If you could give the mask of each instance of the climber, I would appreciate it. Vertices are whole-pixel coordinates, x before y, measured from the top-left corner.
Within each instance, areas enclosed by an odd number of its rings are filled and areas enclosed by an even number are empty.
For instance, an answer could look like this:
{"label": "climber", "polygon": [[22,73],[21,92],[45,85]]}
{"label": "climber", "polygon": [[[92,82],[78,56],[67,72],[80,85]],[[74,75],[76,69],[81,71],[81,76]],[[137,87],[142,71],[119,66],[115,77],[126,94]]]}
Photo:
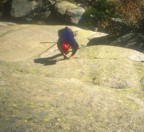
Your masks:
{"label": "climber", "polygon": [[[59,37],[57,44],[59,50],[64,57],[64,59],[72,59],[74,55],[75,55],[77,51],[79,46],[78,45],[78,44],[75,39],[74,36],[74,35],[71,29],[67,27],[65,27],[65,28],[58,31],[58,35]],[[72,53],[69,57],[65,56],[69,53],[70,48],[72,49]]]}

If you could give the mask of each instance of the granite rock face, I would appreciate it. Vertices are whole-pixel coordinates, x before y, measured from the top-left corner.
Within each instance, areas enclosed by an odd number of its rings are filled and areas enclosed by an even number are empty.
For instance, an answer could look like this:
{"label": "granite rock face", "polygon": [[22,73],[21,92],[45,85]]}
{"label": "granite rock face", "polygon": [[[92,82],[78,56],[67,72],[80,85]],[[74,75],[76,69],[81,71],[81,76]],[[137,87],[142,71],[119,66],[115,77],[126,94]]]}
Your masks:
{"label": "granite rock face", "polygon": [[57,49],[56,43],[58,34],[57,31],[65,26],[51,26],[29,25],[19,25],[5,23],[0,25],[0,104],[0,131],[81,131],[85,132],[92,131],[143,131],[144,113],[144,55],[137,51],[119,47],[102,45],[96,46],[86,46],[89,40],[92,36],[99,37],[107,34],[98,33],[81,29],[73,26],[69,27],[76,33],[76,39],[80,46],[80,48],[75,56],[72,60],[62,60],[62,57]]}
{"label": "granite rock face", "polygon": [[82,16],[85,12],[85,9],[69,2],[67,1],[59,1],[58,3],[57,1],[55,5],[56,13],[57,14],[59,15],[59,18],[64,19],[65,19],[65,23],[69,23],[69,22],[78,25],[82,18]]}
{"label": "granite rock face", "polygon": [[21,17],[25,16],[30,12],[35,9],[35,8],[37,4],[37,2],[36,1],[22,0],[13,0],[12,4],[11,15],[11,16],[16,17]]}

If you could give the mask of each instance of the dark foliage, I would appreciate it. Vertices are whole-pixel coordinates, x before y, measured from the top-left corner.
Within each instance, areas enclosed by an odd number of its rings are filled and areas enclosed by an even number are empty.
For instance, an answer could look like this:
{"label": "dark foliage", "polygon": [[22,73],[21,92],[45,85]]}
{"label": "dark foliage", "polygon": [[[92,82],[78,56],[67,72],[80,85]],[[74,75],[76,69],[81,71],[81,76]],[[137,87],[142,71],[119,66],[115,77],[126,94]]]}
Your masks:
{"label": "dark foliage", "polygon": [[116,17],[117,13],[116,15],[116,7],[114,2],[109,2],[106,0],[98,0],[94,2],[91,2],[86,11],[86,12],[83,17],[83,21],[82,24],[87,27],[90,28],[96,27],[105,28],[110,20],[111,18]]}

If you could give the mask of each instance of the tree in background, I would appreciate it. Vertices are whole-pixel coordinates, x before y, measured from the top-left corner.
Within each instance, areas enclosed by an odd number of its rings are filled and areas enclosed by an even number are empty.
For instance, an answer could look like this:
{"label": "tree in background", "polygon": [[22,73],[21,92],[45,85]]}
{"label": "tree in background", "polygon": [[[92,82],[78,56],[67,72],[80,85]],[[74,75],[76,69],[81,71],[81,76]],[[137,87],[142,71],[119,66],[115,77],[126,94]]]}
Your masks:
{"label": "tree in background", "polygon": [[142,19],[144,17],[143,12],[144,14],[143,10],[143,6],[144,6],[142,3],[144,3],[140,0],[121,0],[121,4],[118,8],[118,11],[120,15],[121,13],[121,17],[129,24],[133,26],[134,25],[138,23],[140,19]]}
{"label": "tree in background", "polygon": [[86,5],[88,4],[86,11],[86,13],[84,14],[82,23],[83,25],[89,27],[87,28],[100,27],[102,29],[106,27],[108,24],[108,22],[111,18],[116,16],[116,7],[114,2],[106,0],[97,0],[93,1],[90,1],[86,3]]}
{"label": "tree in background", "polygon": [[137,32],[144,33],[144,1],[142,0],[120,0],[121,4],[120,2],[120,5],[116,6],[118,7],[117,10],[120,15],[122,19],[124,19],[128,26],[129,25],[131,28],[131,32]]}
{"label": "tree in background", "polygon": [[[82,25],[85,27],[92,29],[97,28],[101,30],[101,31],[106,30],[104,31],[112,30],[114,31],[109,31],[115,35],[117,34],[122,35],[128,32],[133,32],[137,31],[141,28],[144,27],[144,2],[141,0],[84,0],[83,2],[80,0],[74,0],[77,2],[82,2],[82,3],[86,8],[86,12],[83,17],[82,21]],[[113,25],[113,21],[112,20],[113,18],[121,20]],[[144,32],[144,31],[142,29],[140,30]],[[117,33],[120,32],[122,33]]]}

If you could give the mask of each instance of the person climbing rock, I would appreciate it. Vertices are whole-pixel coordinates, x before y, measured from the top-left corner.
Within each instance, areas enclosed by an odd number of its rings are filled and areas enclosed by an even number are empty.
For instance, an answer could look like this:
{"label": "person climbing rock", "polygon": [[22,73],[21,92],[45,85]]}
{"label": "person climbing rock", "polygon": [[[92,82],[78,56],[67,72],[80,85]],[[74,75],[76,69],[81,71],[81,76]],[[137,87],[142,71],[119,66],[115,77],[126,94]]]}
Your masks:
{"label": "person climbing rock", "polygon": [[[58,33],[59,38],[57,44],[57,46],[59,50],[64,57],[64,59],[72,59],[73,57],[76,53],[79,47],[77,41],[75,40],[73,32],[69,27],[65,27],[65,28],[59,30]],[[69,53],[70,48],[72,49],[72,53],[69,57],[65,56]]]}

